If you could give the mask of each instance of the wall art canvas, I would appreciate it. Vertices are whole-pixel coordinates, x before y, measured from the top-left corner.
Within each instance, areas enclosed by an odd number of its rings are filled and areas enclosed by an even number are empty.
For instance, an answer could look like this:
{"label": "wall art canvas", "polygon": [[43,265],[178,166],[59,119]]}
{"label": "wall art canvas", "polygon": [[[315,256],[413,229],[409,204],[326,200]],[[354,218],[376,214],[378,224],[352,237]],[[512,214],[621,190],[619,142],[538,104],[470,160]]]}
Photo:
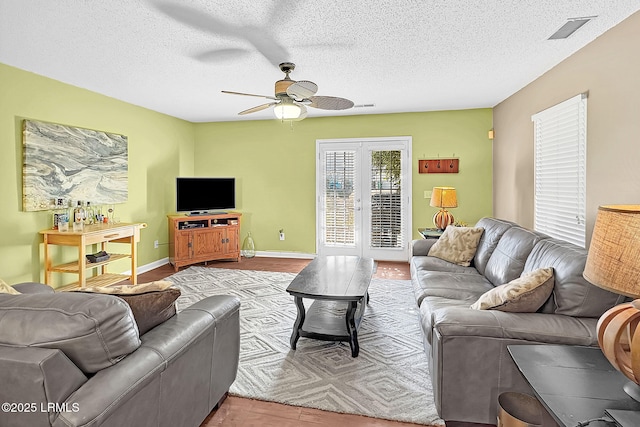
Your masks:
{"label": "wall art canvas", "polygon": [[51,210],[55,200],[63,198],[65,205],[71,202],[74,206],[78,200],[91,202],[92,205],[106,205],[126,202],[128,197],[128,141],[126,136],[122,135],[87,129],[31,120],[24,120],[23,133],[23,211]]}

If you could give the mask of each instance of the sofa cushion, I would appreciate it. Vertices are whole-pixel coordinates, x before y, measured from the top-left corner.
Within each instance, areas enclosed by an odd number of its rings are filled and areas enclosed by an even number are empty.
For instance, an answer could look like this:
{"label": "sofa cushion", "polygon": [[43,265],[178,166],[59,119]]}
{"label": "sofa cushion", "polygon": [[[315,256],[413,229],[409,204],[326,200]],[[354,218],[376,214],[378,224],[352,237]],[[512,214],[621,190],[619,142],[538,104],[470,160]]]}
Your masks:
{"label": "sofa cushion", "polygon": [[498,286],[481,295],[479,299],[471,306],[472,309],[481,310],[496,310],[519,313],[535,312],[542,306],[552,293],[554,282],[553,269],[549,268],[542,268],[530,272],[524,273],[518,278],[506,284]]}
{"label": "sofa cushion", "polygon": [[[505,231],[486,265],[485,276],[496,286],[507,283],[517,278],[522,274],[526,260],[536,243],[542,239],[548,238],[548,236],[516,226],[514,226]],[[548,267],[546,264],[539,267]]]}
{"label": "sofa cushion", "polygon": [[500,239],[507,230],[512,227],[518,225],[512,222],[493,218],[486,217],[481,219],[476,223],[475,227],[480,227],[484,228],[484,232],[481,238],[475,255],[473,260],[473,264],[480,274],[485,274],[485,268]]}
{"label": "sofa cushion", "polygon": [[435,257],[463,266],[469,266],[476,252],[478,244],[484,230],[478,227],[462,227],[448,226],[442,235],[429,251],[428,255]]}
{"label": "sofa cushion", "polygon": [[585,280],[582,275],[587,257],[587,250],[567,242],[557,239],[546,239],[537,243],[526,261],[524,271],[530,271],[543,267],[553,267],[555,282],[552,296],[543,307],[541,311],[545,313],[553,313],[581,317],[599,317],[608,309],[624,301],[625,297],[597,287]]}
{"label": "sofa cushion", "polygon": [[0,293],[15,295],[19,295],[20,293],[15,289],[11,286],[9,285],[1,279],[0,280]]}
{"label": "sofa cushion", "polygon": [[131,310],[125,302],[115,296],[70,292],[57,292],[52,294],[44,293],[13,295],[0,294],[0,317],[2,324],[0,331],[0,344],[59,349],[85,373],[93,373],[115,364],[140,346],[138,331]]}
{"label": "sofa cushion", "polygon": [[457,301],[469,301],[467,307],[478,299],[485,292],[493,288],[493,285],[483,276],[476,272],[474,268],[468,267],[476,273],[470,274],[460,274],[435,271],[433,272],[423,271],[417,276],[412,274],[412,284],[416,301],[419,307],[423,302],[424,298],[428,296],[437,296]]}
{"label": "sofa cushion", "polygon": [[141,336],[151,329],[165,321],[176,314],[175,302],[181,294],[180,289],[173,287],[173,282],[165,281],[157,281],[142,284],[105,287],[83,288],[76,291],[86,292],[103,293],[117,296],[124,300],[130,306]]}
{"label": "sofa cushion", "polygon": [[463,266],[446,261],[442,259],[430,256],[414,256],[411,260],[411,266],[417,270],[415,271],[438,271],[463,274],[478,274],[477,270],[473,267],[469,266]]}

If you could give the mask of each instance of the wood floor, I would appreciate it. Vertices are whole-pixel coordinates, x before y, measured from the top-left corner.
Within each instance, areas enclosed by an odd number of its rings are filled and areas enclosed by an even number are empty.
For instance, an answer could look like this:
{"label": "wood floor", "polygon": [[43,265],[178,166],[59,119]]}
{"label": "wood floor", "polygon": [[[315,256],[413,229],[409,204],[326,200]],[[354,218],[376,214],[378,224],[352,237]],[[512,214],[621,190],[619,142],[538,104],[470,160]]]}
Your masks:
{"label": "wood floor", "polygon": [[[216,426],[233,427],[245,426],[268,427],[316,427],[320,426],[379,427],[419,427],[415,424],[391,421],[350,414],[341,414],[313,409],[229,396],[218,409],[213,411],[205,420],[200,427],[212,427]],[[240,262],[221,261],[208,263],[208,267],[298,273],[312,260],[306,259],[269,258],[256,257],[249,259],[242,258]],[[410,277],[409,264],[405,262],[388,262],[380,261],[374,277],[379,278],[408,280]],[[166,265],[139,275],[138,279],[139,283],[162,279],[174,273],[173,267]],[[482,425],[465,423],[447,423],[447,427],[476,427]]]}

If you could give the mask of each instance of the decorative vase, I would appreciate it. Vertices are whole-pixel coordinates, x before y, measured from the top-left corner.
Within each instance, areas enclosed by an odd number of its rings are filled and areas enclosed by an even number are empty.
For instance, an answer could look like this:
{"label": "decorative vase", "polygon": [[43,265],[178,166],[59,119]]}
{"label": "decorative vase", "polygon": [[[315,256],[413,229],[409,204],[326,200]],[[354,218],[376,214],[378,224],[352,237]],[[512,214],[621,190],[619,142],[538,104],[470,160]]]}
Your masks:
{"label": "decorative vase", "polygon": [[241,255],[245,257],[246,258],[253,258],[255,255],[255,244],[250,231],[247,236],[244,240],[241,252]]}

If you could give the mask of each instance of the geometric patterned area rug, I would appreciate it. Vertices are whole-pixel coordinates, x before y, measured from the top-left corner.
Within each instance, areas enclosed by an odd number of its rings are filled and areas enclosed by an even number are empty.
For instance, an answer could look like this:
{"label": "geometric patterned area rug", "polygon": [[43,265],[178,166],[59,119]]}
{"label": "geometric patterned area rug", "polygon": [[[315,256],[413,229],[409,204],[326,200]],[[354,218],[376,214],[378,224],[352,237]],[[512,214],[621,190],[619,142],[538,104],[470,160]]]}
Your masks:
{"label": "geometric patterned area rug", "polygon": [[[289,342],[297,312],[293,298],[285,290],[296,274],[273,272],[212,268],[192,266],[167,278],[183,291],[177,302],[178,311],[207,296],[219,294],[237,295],[241,301],[240,317],[241,343],[239,366],[237,378],[230,390],[231,395],[343,413],[348,413],[426,425],[445,426],[436,413],[427,363],[422,344],[418,314],[409,280],[396,280],[372,279],[369,289],[370,300],[358,331],[359,355],[353,359],[348,343],[323,341],[300,337],[296,350],[291,350]],[[310,301],[304,299],[305,307],[309,307]]]}

